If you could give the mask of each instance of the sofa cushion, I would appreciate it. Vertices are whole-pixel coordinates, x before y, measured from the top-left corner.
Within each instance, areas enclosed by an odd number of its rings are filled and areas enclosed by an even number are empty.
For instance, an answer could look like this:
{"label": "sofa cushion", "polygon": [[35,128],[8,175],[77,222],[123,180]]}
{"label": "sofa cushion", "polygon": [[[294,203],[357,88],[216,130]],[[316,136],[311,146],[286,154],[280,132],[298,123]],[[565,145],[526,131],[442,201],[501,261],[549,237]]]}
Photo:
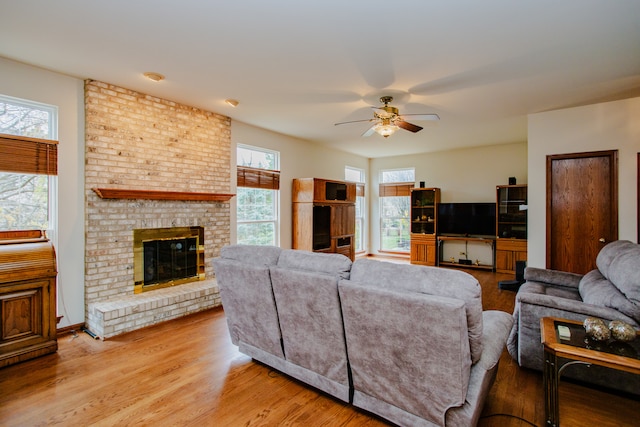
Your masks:
{"label": "sofa cushion", "polygon": [[610,279],[609,274],[610,268],[613,261],[616,258],[621,254],[633,249],[639,245],[637,245],[627,240],[618,240],[609,243],[601,249],[596,258],[596,266],[604,278]]}
{"label": "sofa cushion", "polygon": [[640,322],[640,306],[629,300],[612,282],[608,280],[596,269],[585,275],[579,285],[579,290],[582,300],[586,303],[615,309],[639,322]]}
{"label": "sofa cushion", "polygon": [[609,279],[613,284],[617,288],[623,293],[630,302],[640,309],[640,245],[629,242],[625,249],[619,253],[611,262],[609,269]]}
{"label": "sofa cushion", "polygon": [[283,249],[277,263],[277,267],[305,271],[318,272],[346,279],[350,277],[350,271],[352,263],[350,259],[343,255],[339,254],[316,253],[300,250]]}
{"label": "sofa cushion", "polygon": [[473,364],[480,358],[482,351],[482,334],[483,330],[481,288],[477,280],[469,274],[462,271],[415,265],[401,264],[365,259],[358,259],[353,264],[351,271],[351,280],[363,284],[398,290],[402,290],[459,299],[465,302],[470,350]]}

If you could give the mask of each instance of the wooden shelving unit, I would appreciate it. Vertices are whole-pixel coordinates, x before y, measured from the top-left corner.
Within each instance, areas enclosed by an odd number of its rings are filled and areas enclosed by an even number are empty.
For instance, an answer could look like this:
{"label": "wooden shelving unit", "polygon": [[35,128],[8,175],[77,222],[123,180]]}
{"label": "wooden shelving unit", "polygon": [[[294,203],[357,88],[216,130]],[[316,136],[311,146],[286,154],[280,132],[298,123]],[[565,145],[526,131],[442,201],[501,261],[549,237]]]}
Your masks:
{"label": "wooden shelving unit", "polygon": [[410,215],[411,225],[411,242],[410,259],[412,264],[433,266],[437,265],[437,245],[436,241],[437,223],[437,205],[440,200],[440,188],[411,188],[411,211]]}
{"label": "wooden shelving unit", "polygon": [[497,272],[506,273],[515,273],[517,261],[527,261],[527,219],[528,205],[527,184],[505,185],[496,187],[496,231],[497,235],[495,260]]}

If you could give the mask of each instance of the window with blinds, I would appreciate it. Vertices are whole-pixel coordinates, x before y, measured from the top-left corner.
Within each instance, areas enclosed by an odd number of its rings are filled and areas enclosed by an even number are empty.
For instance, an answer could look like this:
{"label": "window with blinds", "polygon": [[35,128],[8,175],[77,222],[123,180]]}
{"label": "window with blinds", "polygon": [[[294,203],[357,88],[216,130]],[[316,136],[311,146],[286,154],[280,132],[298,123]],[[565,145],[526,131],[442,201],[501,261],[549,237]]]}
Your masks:
{"label": "window with blinds", "polygon": [[57,107],[0,95],[0,200],[0,230],[53,230],[55,222],[54,213],[51,202],[56,199],[55,180],[58,170],[57,118]]}
{"label": "window with blinds", "polygon": [[279,245],[279,188],[280,184],[279,153],[274,151],[251,146],[237,145],[237,243],[243,244],[266,245]]}

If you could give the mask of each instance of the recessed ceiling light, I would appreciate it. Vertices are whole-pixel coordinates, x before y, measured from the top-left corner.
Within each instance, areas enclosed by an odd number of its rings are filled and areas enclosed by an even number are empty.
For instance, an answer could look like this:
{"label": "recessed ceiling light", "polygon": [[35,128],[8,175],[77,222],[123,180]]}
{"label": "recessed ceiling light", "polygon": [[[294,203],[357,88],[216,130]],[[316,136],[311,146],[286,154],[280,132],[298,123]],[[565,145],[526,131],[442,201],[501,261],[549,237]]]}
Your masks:
{"label": "recessed ceiling light", "polygon": [[239,103],[240,102],[234,99],[226,99],[224,102],[228,105],[235,108]]}
{"label": "recessed ceiling light", "polygon": [[164,80],[165,77],[161,74],[153,72],[145,72],[144,75],[147,78],[155,82],[159,82],[163,80]]}

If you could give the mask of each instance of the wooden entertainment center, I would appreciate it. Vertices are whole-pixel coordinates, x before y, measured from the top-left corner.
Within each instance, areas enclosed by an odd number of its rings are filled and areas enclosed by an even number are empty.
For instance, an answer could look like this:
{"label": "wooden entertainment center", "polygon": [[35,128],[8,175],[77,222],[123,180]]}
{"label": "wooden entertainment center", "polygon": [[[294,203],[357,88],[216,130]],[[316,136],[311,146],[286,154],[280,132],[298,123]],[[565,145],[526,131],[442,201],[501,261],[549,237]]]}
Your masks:
{"label": "wooden entertainment center", "polygon": [[[440,232],[444,218],[439,218],[440,188],[412,188],[411,193],[411,263],[432,266],[454,266],[468,268],[484,269],[504,273],[515,273],[518,261],[527,261],[527,184],[496,186],[495,219],[495,230],[486,230],[481,236],[470,233],[449,234]],[[455,253],[456,256],[444,256],[444,245],[455,245],[464,243],[464,250]],[[470,254],[468,250],[489,247],[491,256],[482,260]],[[484,203],[486,209],[493,208],[493,203]]]}
{"label": "wooden entertainment center", "polygon": [[355,218],[356,184],[351,182],[313,178],[293,179],[292,203],[293,207],[293,237],[292,248],[317,252],[334,253],[340,253],[354,260],[355,256]]}

